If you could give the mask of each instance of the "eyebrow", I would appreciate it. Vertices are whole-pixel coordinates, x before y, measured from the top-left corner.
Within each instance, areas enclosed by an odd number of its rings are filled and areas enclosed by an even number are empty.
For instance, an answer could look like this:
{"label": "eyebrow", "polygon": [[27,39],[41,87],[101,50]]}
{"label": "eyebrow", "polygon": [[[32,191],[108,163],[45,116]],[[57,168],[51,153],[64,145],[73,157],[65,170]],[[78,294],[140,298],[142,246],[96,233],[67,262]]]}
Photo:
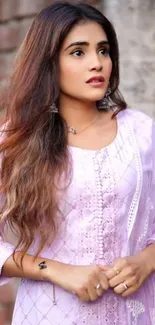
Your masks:
{"label": "eyebrow", "polygon": [[[89,46],[89,43],[85,41],[76,41],[78,42],[74,42],[69,45],[64,51],[65,51],[70,48],[74,46]],[[104,41],[101,41],[97,43],[97,47],[104,46],[104,45],[108,45],[109,47],[109,42],[106,40],[102,40]]]}

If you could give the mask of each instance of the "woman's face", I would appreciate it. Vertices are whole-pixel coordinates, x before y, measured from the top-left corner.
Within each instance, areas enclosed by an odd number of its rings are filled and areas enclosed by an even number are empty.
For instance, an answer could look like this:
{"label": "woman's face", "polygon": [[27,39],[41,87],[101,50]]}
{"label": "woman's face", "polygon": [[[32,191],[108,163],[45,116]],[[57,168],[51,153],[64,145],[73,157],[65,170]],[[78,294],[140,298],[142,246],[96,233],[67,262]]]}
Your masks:
{"label": "woman's face", "polygon": [[88,102],[93,102],[99,100],[101,100],[104,96],[108,87],[110,77],[112,68],[112,63],[111,59],[109,55],[109,45],[106,34],[100,25],[94,22],[83,22],[73,27],[64,41],[61,48],[59,58],[59,69],[60,95]]}

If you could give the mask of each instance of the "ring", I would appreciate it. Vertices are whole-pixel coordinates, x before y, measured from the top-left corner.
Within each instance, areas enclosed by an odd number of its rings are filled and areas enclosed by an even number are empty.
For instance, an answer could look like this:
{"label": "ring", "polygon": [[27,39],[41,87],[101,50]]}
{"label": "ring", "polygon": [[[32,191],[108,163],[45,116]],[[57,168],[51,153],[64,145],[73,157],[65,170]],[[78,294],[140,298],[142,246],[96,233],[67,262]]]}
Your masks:
{"label": "ring", "polygon": [[128,288],[128,286],[124,283],[122,283],[126,291]]}
{"label": "ring", "polygon": [[121,271],[117,270],[118,269],[114,266],[113,268],[116,273],[117,276],[120,272]]}
{"label": "ring", "polygon": [[97,290],[100,289],[101,285],[99,282],[96,287]]}

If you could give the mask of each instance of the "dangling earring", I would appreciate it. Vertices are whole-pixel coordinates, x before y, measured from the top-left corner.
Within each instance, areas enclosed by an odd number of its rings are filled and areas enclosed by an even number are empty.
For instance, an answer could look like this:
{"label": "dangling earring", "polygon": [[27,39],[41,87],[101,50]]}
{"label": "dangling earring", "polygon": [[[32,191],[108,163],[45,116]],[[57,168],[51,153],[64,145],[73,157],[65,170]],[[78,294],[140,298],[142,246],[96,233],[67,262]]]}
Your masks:
{"label": "dangling earring", "polygon": [[113,106],[111,98],[110,99],[111,90],[112,89],[108,88],[104,97],[103,100],[100,101],[98,105],[98,108],[101,109],[109,109]]}
{"label": "dangling earring", "polygon": [[50,107],[51,114],[52,113],[58,113],[58,109],[55,103],[53,103]]}

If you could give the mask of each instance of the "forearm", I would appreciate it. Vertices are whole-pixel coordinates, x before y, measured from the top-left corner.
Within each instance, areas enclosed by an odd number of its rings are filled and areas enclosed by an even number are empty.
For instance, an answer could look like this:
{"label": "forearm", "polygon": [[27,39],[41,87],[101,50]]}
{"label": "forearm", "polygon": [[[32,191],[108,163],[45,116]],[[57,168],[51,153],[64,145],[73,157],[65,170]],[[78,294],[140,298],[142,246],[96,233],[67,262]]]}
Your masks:
{"label": "forearm", "polygon": [[[56,267],[58,266],[58,262],[48,259],[40,257],[37,257],[34,261],[34,256],[33,256],[26,254],[23,259],[22,266],[22,268],[20,263],[21,257],[21,253],[16,251],[15,256],[15,262],[12,255],[7,259],[3,266],[2,271],[2,276],[8,277],[12,277],[27,278],[37,280],[49,280],[49,271],[50,273],[50,279],[54,279],[52,280],[55,281],[56,275]],[[47,268],[41,269],[40,270],[39,264],[45,260]],[[16,263],[17,261],[18,265]]]}
{"label": "forearm", "polygon": [[149,270],[149,273],[151,273],[155,271],[155,244],[150,244],[150,245],[146,247],[143,251],[141,251],[138,255],[143,258],[146,262]]}

